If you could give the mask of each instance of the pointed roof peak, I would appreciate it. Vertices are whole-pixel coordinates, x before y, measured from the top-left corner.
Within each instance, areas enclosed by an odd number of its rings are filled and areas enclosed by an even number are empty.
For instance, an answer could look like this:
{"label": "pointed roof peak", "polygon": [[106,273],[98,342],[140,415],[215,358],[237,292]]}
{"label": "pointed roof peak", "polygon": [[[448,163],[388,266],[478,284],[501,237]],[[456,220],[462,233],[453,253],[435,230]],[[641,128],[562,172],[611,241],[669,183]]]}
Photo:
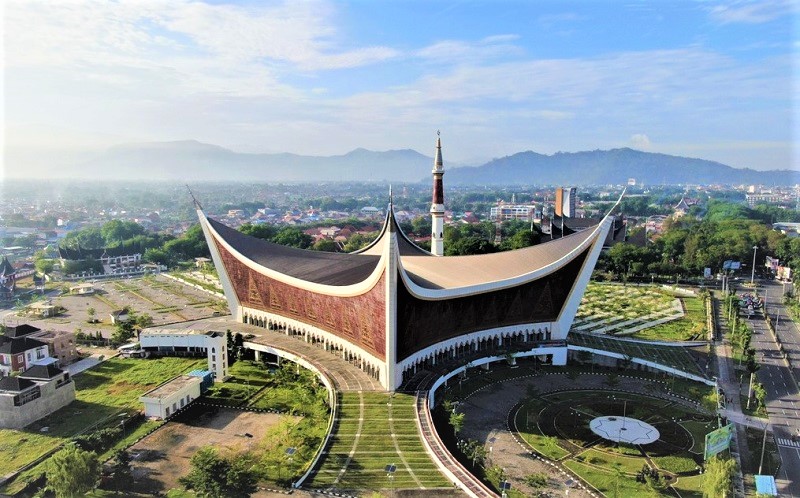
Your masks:
{"label": "pointed roof peak", "polygon": [[434,170],[443,170],[443,162],[441,148],[441,141],[440,132],[441,131],[437,130],[437,139],[436,152],[434,162]]}
{"label": "pointed roof peak", "polygon": [[187,183],[186,187],[191,197],[196,210],[202,211],[203,210],[202,206],[199,202],[195,197],[192,191],[188,185]]}

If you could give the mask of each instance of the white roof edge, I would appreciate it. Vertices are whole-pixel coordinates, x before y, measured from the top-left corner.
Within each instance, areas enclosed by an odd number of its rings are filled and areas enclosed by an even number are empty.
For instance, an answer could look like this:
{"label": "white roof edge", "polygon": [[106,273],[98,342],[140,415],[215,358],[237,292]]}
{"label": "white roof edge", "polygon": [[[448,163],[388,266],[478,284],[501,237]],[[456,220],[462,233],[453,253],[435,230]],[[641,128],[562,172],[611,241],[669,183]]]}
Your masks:
{"label": "white roof edge", "polygon": [[611,221],[607,214],[593,231],[592,235],[588,237],[580,244],[557,260],[543,267],[511,278],[483,283],[476,285],[445,289],[430,289],[416,284],[409,276],[402,264],[402,258],[400,258],[400,273],[404,283],[411,294],[420,299],[431,300],[449,299],[500,290],[520,285],[543,277],[559,269],[571,261],[595,242],[600,234],[605,235],[610,227]]}
{"label": "white roof edge", "polygon": [[204,222],[212,235],[223,247],[239,261],[251,269],[277,281],[308,291],[340,297],[350,297],[363,294],[372,289],[380,279],[384,272],[385,262],[385,255],[381,257],[372,273],[362,282],[345,286],[337,286],[314,283],[284,274],[261,265],[251,260],[233,248],[214,228],[204,216]]}

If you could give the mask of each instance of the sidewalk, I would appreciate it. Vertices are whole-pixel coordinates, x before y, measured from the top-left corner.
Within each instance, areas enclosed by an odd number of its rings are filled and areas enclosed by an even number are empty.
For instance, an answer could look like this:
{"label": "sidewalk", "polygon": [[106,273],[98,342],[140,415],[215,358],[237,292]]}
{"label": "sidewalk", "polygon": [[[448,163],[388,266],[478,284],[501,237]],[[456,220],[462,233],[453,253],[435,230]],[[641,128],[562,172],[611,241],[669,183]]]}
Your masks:
{"label": "sidewalk", "polygon": [[732,455],[737,462],[739,470],[734,479],[734,496],[745,496],[743,477],[741,471],[744,466],[750,467],[750,453],[747,441],[745,426],[757,428],[763,430],[765,422],[743,415],[740,399],[740,395],[742,387],[736,377],[735,368],[731,347],[726,338],[728,330],[727,325],[721,321],[718,314],[715,318],[723,340],[716,343],[716,356],[719,375],[717,381],[726,398],[725,409],[721,412],[730,422],[734,422],[736,431],[731,450]]}

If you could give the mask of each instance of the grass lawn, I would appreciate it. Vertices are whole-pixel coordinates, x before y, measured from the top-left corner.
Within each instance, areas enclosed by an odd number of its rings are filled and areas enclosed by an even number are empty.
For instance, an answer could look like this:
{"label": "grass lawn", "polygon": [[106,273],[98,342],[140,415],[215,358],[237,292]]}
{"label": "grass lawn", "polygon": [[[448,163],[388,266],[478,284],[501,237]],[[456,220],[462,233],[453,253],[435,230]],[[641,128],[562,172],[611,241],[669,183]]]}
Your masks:
{"label": "grass lawn", "polygon": [[[116,416],[124,411],[131,412],[141,408],[138,399],[144,392],[173,377],[204,365],[206,360],[175,358],[165,358],[154,360],[145,360],[112,358],[91,369],[73,377],[76,387],[76,401],[31,425],[22,430],[0,429],[0,451],[4,457],[0,461],[0,475],[5,475],[30,462],[74,436],[95,426],[101,427],[110,423],[118,423]],[[11,483],[16,489],[21,483]],[[47,426],[47,432],[40,431]]]}
{"label": "grass lawn", "polygon": [[634,478],[623,473],[617,474],[614,470],[604,469],[569,460],[563,464],[580,477],[586,481],[591,482],[593,486],[606,496],[616,496],[619,498],[639,498],[643,495],[647,494],[648,490],[646,485],[636,482]]}
{"label": "grass lawn", "polygon": [[686,314],[683,318],[641,330],[631,336],[638,339],[653,340],[679,341],[690,340],[704,340],[706,337],[706,314],[705,305],[703,299],[698,297],[680,297]]}
{"label": "grass lawn", "polygon": [[[374,490],[388,489],[452,487],[452,483],[442,476],[426,452],[416,429],[414,396],[397,393],[392,396],[386,393],[343,393],[341,397],[340,420],[337,432],[319,470],[308,484],[315,488],[333,488],[343,490]],[[389,464],[395,464],[397,469],[391,482],[386,477],[385,467]],[[355,450],[349,461],[351,450]],[[344,467],[346,472],[340,474]]]}
{"label": "grass lawn", "polygon": [[634,474],[642,469],[643,462],[642,458],[627,456],[600,451],[596,449],[588,449],[575,458],[579,460],[582,456],[582,461],[589,464],[604,467],[615,467],[627,474]]}
{"label": "grass lawn", "polygon": [[659,469],[678,474],[679,473],[688,473],[693,472],[697,469],[698,465],[690,455],[686,453],[651,458]]}
{"label": "grass lawn", "polygon": [[678,492],[682,498],[703,498],[703,493],[699,490],[702,483],[703,475],[696,475],[698,476],[684,477],[679,477],[676,483],[671,486]]}

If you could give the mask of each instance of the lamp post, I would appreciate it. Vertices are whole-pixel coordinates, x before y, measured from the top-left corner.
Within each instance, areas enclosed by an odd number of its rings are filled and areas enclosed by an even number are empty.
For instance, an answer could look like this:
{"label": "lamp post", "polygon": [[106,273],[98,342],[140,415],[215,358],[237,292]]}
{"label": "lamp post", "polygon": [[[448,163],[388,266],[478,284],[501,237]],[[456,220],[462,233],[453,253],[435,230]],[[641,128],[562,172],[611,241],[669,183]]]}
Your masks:
{"label": "lamp post", "polygon": [[757,245],[754,245],[753,248],[754,252],[752,268],[751,273],[751,286],[754,285],[754,277],[756,261],[756,257]]}
{"label": "lamp post", "polygon": [[394,474],[396,470],[396,465],[393,463],[385,466],[385,470],[387,473],[387,478],[389,482],[390,490],[391,495],[394,496],[393,484],[393,480]]}

